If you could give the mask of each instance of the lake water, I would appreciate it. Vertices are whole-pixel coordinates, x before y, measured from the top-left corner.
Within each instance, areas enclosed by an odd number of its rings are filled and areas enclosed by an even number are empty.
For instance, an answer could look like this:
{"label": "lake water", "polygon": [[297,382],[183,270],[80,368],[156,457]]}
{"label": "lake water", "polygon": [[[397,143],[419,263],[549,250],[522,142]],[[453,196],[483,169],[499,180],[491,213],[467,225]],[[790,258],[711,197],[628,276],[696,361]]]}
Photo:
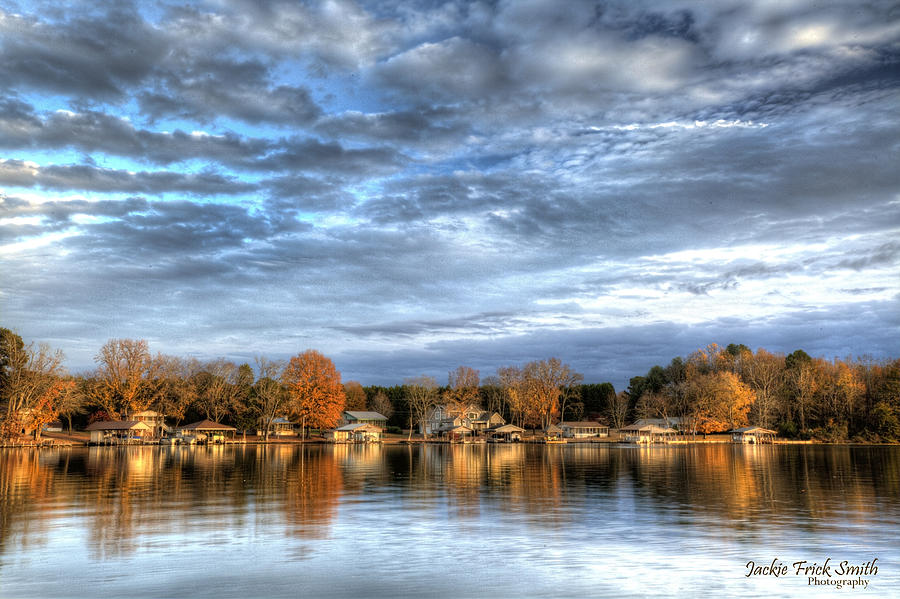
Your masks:
{"label": "lake water", "polygon": [[[865,595],[872,597],[900,596],[900,447],[698,445],[646,447],[572,444],[561,446],[277,446],[79,448],[64,450],[0,450],[0,597],[6,599],[68,597],[548,597],[739,596],[804,597]],[[795,575],[793,562],[823,563],[829,557],[832,579],[868,579],[868,589],[809,585],[808,576]],[[791,570],[785,576],[745,576],[750,560],[765,566],[777,559]],[[877,575],[838,576],[840,561],[859,566],[876,558]]]}

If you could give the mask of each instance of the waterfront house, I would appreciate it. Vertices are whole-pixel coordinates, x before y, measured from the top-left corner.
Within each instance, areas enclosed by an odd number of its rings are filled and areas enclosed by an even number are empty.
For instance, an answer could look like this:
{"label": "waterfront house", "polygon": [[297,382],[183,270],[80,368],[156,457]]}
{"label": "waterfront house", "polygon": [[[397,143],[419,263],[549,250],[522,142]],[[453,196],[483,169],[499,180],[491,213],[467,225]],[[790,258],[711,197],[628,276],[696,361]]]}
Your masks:
{"label": "waterfront house", "polygon": [[344,411],[341,418],[340,426],[355,424],[370,424],[385,429],[388,418],[380,413],[373,411]]}
{"label": "waterfront house", "polygon": [[[269,426],[269,434],[275,436],[291,436],[295,435],[294,428],[294,424],[286,418],[282,417],[278,417],[273,419]],[[260,426],[256,432],[258,436],[263,436],[266,432],[262,429],[265,425],[265,418],[260,418],[258,422]]]}
{"label": "waterfront house", "polygon": [[619,431],[625,434],[625,442],[632,443],[649,443],[670,442],[678,432],[673,429],[661,427],[654,424],[650,424],[640,425],[636,423],[629,426],[624,427]]}
{"label": "waterfront house", "polygon": [[143,422],[151,428],[151,436],[156,437],[161,437],[167,430],[164,420],[164,416],[160,413],[150,410],[125,413],[124,421],[136,421]]}
{"label": "waterfront house", "polygon": [[738,443],[752,444],[773,443],[776,435],[776,431],[754,426],[748,426],[731,430],[733,442]]}
{"label": "waterfront house", "polygon": [[562,431],[563,436],[569,438],[586,438],[609,437],[609,430],[608,426],[592,421],[580,421],[578,422],[560,422],[559,427]]}
{"label": "waterfront house", "polygon": [[336,443],[365,443],[380,442],[382,435],[382,428],[370,423],[355,423],[351,424],[347,424],[325,433],[326,439]]}
{"label": "waterfront house", "polygon": [[633,424],[636,426],[641,427],[649,425],[653,425],[662,428],[671,428],[677,431],[683,430],[684,419],[680,417],[673,417],[669,416],[664,418],[643,418],[638,420]]}
{"label": "waterfront house", "polygon": [[186,433],[192,435],[196,435],[200,441],[206,439],[212,442],[224,442],[229,433],[232,439],[238,430],[234,427],[218,423],[208,420],[204,420],[179,427],[178,431],[183,435]]}
{"label": "waterfront house", "polygon": [[139,442],[152,436],[152,428],[144,422],[138,421],[98,421],[89,425],[85,430],[90,432],[90,444],[101,444],[105,443],[134,441]]}
{"label": "waterfront house", "polygon": [[451,433],[458,427],[464,427],[475,433],[484,432],[506,424],[505,419],[497,413],[485,411],[476,405],[471,404],[461,409],[445,405],[435,406],[429,413],[424,426],[424,431],[420,425],[420,432],[427,434],[434,434],[443,435]]}

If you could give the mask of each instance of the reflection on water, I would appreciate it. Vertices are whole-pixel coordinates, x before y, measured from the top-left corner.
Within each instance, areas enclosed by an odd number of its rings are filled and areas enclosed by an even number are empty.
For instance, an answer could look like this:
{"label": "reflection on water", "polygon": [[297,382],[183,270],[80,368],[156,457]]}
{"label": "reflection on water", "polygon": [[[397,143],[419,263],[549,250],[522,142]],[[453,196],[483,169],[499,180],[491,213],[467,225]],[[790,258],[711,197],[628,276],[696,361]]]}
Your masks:
{"label": "reflection on water", "polygon": [[[91,448],[38,452],[24,449],[0,450],[0,597],[155,596],[294,596],[321,592],[333,596],[544,596],[551,594],[598,596],[639,596],[663,594],[804,596],[814,591],[805,578],[745,579],[746,561],[847,560],[858,564],[878,556],[881,568],[870,584],[876,596],[900,584],[895,538],[900,531],[900,447],[734,446],[621,447],[606,445],[531,446],[272,446]],[[816,594],[840,591],[818,587]]]}

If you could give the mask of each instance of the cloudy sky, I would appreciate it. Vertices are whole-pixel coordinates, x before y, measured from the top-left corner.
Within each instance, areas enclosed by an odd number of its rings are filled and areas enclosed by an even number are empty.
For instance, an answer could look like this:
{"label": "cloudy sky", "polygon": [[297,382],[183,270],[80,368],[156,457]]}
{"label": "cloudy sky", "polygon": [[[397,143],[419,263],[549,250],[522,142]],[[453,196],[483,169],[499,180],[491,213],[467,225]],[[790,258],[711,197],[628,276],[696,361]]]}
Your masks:
{"label": "cloudy sky", "polygon": [[699,1],[299,2],[238,1],[76,3],[0,1],[0,325],[65,350],[71,371],[85,369],[108,337],[147,338],[153,351],[202,357],[285,357],[313,347],[332,357],[345,378],[386,385],[426,372],[445,382],[447,371],[465,363],[490,376],[498,366],[558,355],[593,382],[611,381],[620,389],[628,378],[714,341],[823,356],[900,355],[900,10],[895,2]]}

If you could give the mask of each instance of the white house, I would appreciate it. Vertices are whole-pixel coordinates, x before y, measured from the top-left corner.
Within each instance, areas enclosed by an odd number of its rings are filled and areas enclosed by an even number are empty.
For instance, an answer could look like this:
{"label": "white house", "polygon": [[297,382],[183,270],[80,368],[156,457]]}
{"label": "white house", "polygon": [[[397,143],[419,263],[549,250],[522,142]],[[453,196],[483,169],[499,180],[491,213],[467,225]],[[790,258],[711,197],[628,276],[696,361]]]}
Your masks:
{"label": "white house", "polygon": [[591,421],[580,421],[578,422],[561,422],[559,426],[563,433],[563,436],[569,438],[584,438],[609,437],[609,427],[600,423]]}
{"label": "white house", "polygon": [[336,443],[345,443],[349,442],[364,443],[381,442],[382,428],[369,423],[356,423],[342,426],[330,431],[326,432],[326,439]]}

